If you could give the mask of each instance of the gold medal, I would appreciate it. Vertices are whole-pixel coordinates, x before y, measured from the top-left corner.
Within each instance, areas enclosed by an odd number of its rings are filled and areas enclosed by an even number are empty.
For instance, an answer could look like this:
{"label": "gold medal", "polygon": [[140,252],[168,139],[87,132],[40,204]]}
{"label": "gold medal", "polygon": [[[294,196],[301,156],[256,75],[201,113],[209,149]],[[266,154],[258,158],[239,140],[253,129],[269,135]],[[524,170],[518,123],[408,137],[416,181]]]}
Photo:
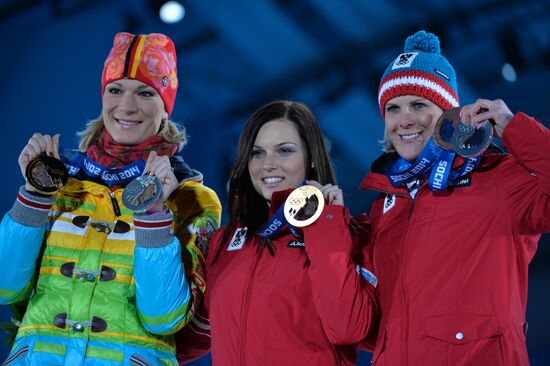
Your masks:
{"label": "gold medal", "polygon": [[304,227],[309,225],[316,221],[321,214],[324,207],[324,197],[320,189],[310,185],[305,185],[295,189],[287,198],[284,205],[284,215],[289,224],[295,227]]}

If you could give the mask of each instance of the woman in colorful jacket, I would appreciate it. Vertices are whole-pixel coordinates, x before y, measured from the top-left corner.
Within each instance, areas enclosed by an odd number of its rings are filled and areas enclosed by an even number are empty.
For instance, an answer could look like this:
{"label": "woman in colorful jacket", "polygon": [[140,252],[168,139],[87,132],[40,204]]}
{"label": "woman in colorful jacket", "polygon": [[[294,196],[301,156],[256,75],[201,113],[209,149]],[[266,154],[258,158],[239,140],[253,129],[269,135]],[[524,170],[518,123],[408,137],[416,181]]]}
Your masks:
{"label": "woman in colorful jacket", "polygon": [[[176,53],[172,41],[163,34],[134,35],[119,32],[105,64],[102,79],[102,114],[81,133],[80,152],[68,152],[59,148],[59,136],[34,134],[18,156],[22,174],[36,157],[47,155],[63,159],[72,178],[57,192],[48,196],[27,182],[20,190],[12,209],[4,216],[0,229],[0,302],[7,304],[30,297],[27,309],[20,324],[12,351],[4,365],[177,365],[173,334],[189,322],[202,298],[204,287],[204,259],[200,249],[218,225],[221,207],[216,194],[202,184],[202,174],[188,167],[176,153],[186,142],[185,132],[168,119],[173,109],[178,83],[176,71]],[[123,189],[131,179],[144,174],[155,176],[160,182],[160,198],[143,212],[131,211],[121,200]]]}
{"label": "woman in colorful jacket", "polygon": [[[302,103],[277,101],[262,107],[251,116],[241,134],[235,163],[231,173],[229,193],[229,223],[212,236],[207,263],[207,290],[205,296],[206,312],[200,311],[178,341],[178,353],[183,361],[208,352],[211,343],[213,365],[354,365],[357,355],[356,347],[350,344],[359,341],[369,333],[377,316],[374,294],[376,280],[362,251],[366,234],[359,221],[355,222],[356,231],[349,229],[352,221],[344,204],[342,191],[337,186],[318,122],[310,110]],[[326,203],[318,220],[302,230],[284,225],[283,205],[291,190],[305,182],[322,190],[319,199]],[[202,345],[192,334],[204,336]]]}
{"label": "woman in colorful jacket", "polygon": [[[404,52],[390,64],[382,78],[379,90],[379,105],[385,123],[386,153],[373,163],[372,171],[361,184],[363,188],[382,192],[371,209],[374,269],[379,278],[380,304],[382,317],[373,365],[529,365],[525,342],[528,265],[535,253],[541,233],[550,231],[550,131],[533,118],[521,113],[513,114],[503,101],[480,99],[460,110],[452,137],[462,140],[458,132],[474,126],[479,134],[486,127],[501,139],[508,153],[493,146],[477,157],[461,157],[438,147],[435,137],[439,136],[439,144],[449,138],[449,131],[437,130],[436,123],[443,112],[459,105],[455,72],[440,52],[439,41],[435,35],[421,31],[406,39]],[[477,141],[468,140],[454,147],[459,151],[485,141],[480,134]],[[451,114],[440,121],[454,120]]]}

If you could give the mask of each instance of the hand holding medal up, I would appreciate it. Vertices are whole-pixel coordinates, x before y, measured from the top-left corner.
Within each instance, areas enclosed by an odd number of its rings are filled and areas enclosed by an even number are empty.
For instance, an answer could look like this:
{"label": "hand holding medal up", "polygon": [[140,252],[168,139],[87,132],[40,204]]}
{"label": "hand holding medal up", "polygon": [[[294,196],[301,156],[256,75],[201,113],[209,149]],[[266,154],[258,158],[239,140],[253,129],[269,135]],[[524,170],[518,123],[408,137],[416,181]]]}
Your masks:
{"label": "hand holding medal up", "polygon": [[475,103],[460,107],[450,109],[445,111],[437,122],[434,131],[434,139],[437,145],[447,150],[452,150],[464,157],[469,158],[475,157],[483,153],[492,141],[493,131],[497,137],[501,138],[505,127],[513,117],[513,114],[502,100],[492,100],[478,99]]}
{"label": "hand holding medal up", "polygon": [[295,227],[304,227],[309,225],[316,221],[322,213],[325,203],[333,205],[344,205],[342,190],[336,185],[328,184],[324,186],[314,180],[309,180],[307,185],[301,186],[295,189],[287,198],[284,205],[284,215],[289,224]]}
{"label": "hand holding medal up", "polygon": [[461,119],[461,108],[457,107],[444,111],[436,123],[433,136],[437,145],[447,150],[454,151],[458,154],[464,157],[469,158],[475,157],[483,153],[492,141],[493,129],[491,121],[486,119],[481,121],[475,125],[463,123]]}
{"label": "hand holding medal up", "polygon": [[54,194],[65,185],[68,179],[68,173],[66,167],[59,159],[59,133],[53,136],[34,133],[19,155],[18,161],[22,173],[26,180],[25,190],[34,191],[44,194]]}
{"label": "hand holding medal up", "polygon": [[494,132],[497,137],[502,138],[504,129],[512,119],[514,115],[505,103],[501,99],[494,100],[478,99],[475,103],[463,106],[460,112],[460,116],[463,123],[476,127],[488,120],[491,122]]}
{"label": "hand holding medal up", "polygon": [[125,206],[137,213],[152,212],[164,209],[164,202],[178,186],[178,182],[171,167],[168,156],[158,156],[156,152],[152,151],[149,155],[144,170],[144,174],[130,182],[126,187],[122,196],[122,200]]}

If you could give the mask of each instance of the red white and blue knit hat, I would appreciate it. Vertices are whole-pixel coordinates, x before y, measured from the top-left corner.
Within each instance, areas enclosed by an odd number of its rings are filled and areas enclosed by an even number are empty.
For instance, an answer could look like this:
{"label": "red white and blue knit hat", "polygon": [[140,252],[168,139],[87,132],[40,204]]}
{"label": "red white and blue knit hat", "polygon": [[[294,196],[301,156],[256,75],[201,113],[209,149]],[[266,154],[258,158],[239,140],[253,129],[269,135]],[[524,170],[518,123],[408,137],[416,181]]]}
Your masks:
{"label": "red white and blue knit hat", "polygon": [[405,40],[404,53],[399,55],[388,67],[382,77],[379,89],[378,100],[381,113],[384,118],[386,103],[394,97],[406,95],[414,95],[423,97],[431,101],[444,110],[459,106],[456,76],[454,69],[441,53],[439,38],[433,34],[423,31],[419,31]]}
{"label": "red white and blue knit hat", "polygon": [[134,35],[129,33],[123,32],[116,34],[112,48],[105,62],[102,77],[102,95],[106,86],[110,82],[125,78],[138,80],[147,84],[157,90],[164,103],[165,109],[169,116],[172,112],[178,87],[176,52],[172,40],[166,35],[158,33]]}

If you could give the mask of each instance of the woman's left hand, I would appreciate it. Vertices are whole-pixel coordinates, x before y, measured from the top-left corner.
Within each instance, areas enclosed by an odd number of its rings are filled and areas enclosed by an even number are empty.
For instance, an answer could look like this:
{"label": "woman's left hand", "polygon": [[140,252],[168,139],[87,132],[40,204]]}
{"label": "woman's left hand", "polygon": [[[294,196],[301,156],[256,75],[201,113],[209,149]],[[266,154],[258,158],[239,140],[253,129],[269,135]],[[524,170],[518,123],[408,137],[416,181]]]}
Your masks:
{"label": "woman's left hand", "polygon": [[514,115],[510,110],[503,100],[499,99],[495,100],[478,99],[475,103],[463,106],[460,113],[463,124],[464,123],[473,125],[474,127],[486,120],[493,120],[495,123],[493,127],[497,137],[502,138],[503,132],[509,122],[510,122]]}
{"label": "woman's left hand", "polygon": [[143,173],[155,176],[159,179],[162,184],[163,190],[163,202],[177,189],[179,184],[175,176],[170,163],[168,156],[159,156],[155,151],[151,151],[146,162],[146,165]]}
{"label": "woman's left hand", "polygon": [[319,182],[312,180],[306,180],[306,184],[314,186],[320,189],[325,199],[326,204],[343,206],[344,204],[343,193],[341,189],[336,185],[328,184],[323,186]]}

